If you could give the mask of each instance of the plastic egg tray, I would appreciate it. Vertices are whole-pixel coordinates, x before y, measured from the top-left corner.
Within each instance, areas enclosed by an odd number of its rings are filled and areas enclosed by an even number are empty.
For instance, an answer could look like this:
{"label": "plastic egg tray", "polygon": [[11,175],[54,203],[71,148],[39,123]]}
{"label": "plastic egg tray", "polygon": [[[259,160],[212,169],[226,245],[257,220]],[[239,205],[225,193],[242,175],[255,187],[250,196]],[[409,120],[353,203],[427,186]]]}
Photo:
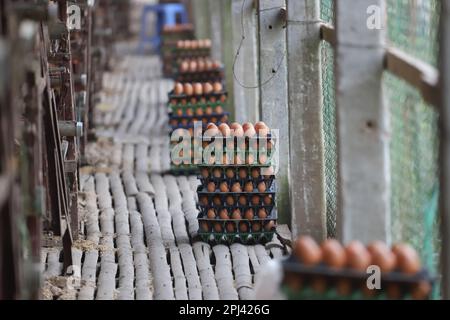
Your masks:
{"label": "plastic egg tray", "polygon": [[[323,264],[315,266],[308,266],[301,264],[295,257],[292,257],[282,262],[284,273],[284,278],[282,286],[282,290],[289,300],[306,300],[310,299],[335,300],[359,300],[363,299],[372,300],[379,300],[394,299],[389,293],[389,287],[393,285],[398,287],[399,291],[399,296],[395,298],[397,300],[407,300],[412,299],[411,292],[416,285],[423,282],[427,282],[432,289],[435,284],[435,279],[425,269],[414,275],[409,275],[396,271],[381,275],[381,290],[368,290],[366,283],[369,276],[366,272],[360,272],[346,268],[340,269],[335,269]],[[349,288],[348,293],[344,294],[338,290],[338,282],[346,280],[349,284]],[[321,290],[318,291],[314,284],[317,279],[322,280]],[[431,299],[433,290],[431,290],[429,295],[424,299]]]}

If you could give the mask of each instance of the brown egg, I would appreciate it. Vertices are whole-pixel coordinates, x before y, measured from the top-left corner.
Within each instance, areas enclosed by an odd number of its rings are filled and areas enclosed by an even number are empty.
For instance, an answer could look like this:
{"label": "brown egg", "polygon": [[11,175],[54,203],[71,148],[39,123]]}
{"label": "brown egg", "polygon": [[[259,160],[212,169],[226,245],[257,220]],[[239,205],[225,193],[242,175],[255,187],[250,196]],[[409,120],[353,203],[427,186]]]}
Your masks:
{"label": "brown egg", "polygon": [[304,264],[308,266],[313,266],[319,264],[322,260],[322,252],[320,248],[316,242],[311,237],[307,236],[302,236],[296,240],[294,246],[294,255]]}
{"label": "brown egg", "polygon": [[397,268],[403,272],[407,274],[417,274],[421,269],[421,262],[419,257],[417,253],[410,245],[404,244],[398,244],[393,246],[392,250],[396,257],[397,261]]}
{"label": "brown egg", "polygon": [[205,132],[204,133],[205,136],[210,137],[216,137],[219,133],[220,132],[216,125],[212,123],[209,123],[207,127]]}
{"label": "brown egg", "polygon": [[260,169],[258,168],[253,168],[251,171],[251,175],[253,179],[258,179],[260,176]]}
{"label": "brown egg", "polygon": [[230,125],[230,127],[232,131],[232,136],[237,137],[243,137],[244,133],[244,131],[241,125],[235,122]]}
{"label": "brown egg", "polygon": [[227,168],[226,171],[226,177],[230,179],[234,178],[235,175],[234,170],[233,168]]}
{"label": "brown egg", "polygon": [[228,192],[229,192],[229,188],[227,183],[226,182],[222,182],[219,187],[220,191],[225,193]]}
{"label": "brown egg", "polygon": [[411,295],[412,299],[417,300],[427,300],[431,292],[432,288],[429,282],[425,281],[422,281],[417,284],[413,286],[413,288],[411,292]]}
{"label": "brown egg", "polygon": [[198,67],[198,65],[196,61],[194,60],[193,60],[189,62],[189,72],[195,73],[196,71],[197,73]]}
{"label": "brown egg", "polygon": [[247,209],[244,215],[244,218],[248,220],[253,220],[254,216],[254,210],[250,208],[251,209]]}
{"label": "brown egg", "polygon": [[244,191],[247,192],[253,192],[254,188],[253,183],[250,181],[245,183]]}
{"label": "brown egg", "polygon": [[201,170],[201,174],[203,178],[208,178],[209,176],[209,170],[206,168],[202,168]]}
{"label": "brown egg", "polygon": [[269,164],[268,163],[268,159],[267,155],[266,155],[262,153],[263,154],[259,154],[259,163],[263,165]]}
{"label": "brown egg", "polygon": [[236,165],[240,165],[244,164],[244,162],[239,155],[235,155],[234,164]]}
{"label": "brown egg", "polygon": [[212,61],[208,59],[208,60],[205,61],[205,70],[209,71],[213,69],[213,63]]}
{"label": "brown egg", "polygon": [[266,137],[267,136],[269,132],[269,128],[267,126],[264,122],[257,122],[254,127],[255,127],[255,130],[258,135],[258,136],[262,137]]}
{"label": "brown egg", "polygon": [[204,39],[204,44],[205,48],[211,48],[212,44],[211,40],[209,39]]}
{"label": "brown egg", "polygon": [[184,43],[184,49],[191,49],[192,47],[191,41],[189,40],[185,40]]}
{"label": "brown egg", "polygon": [[259,183],[258,186],[258,191],[261,192],[266,192],[267,188],[265,182],[263,182],[263,181]]}
{"label": "brown egg", "polygon": [[253,195],[251,199],[251,202],[254,206],[255,204],[255,206],[260,204],[260,197],[257,195]]}
{"label": "brown egg", "polygon": [[267,212],[266,209],[262,208],[261,207],[258,211],[258,217],[261,219],[266,219],[268,215],[267,216]]}
{"label": "brown egg", "polygon": [[248,224],[245,222],[240,222],[239,225],[239,229],[241,233],[247,233],[249,229]]}
{"label": "brown egg", "polygon": [[241,186],[240,183],[237,182],[233,184],[231,190],[232,192],[237,193],[242,192]]}
{"label": "brown egg", "polygon": [[247,137],[253,137],[257,134],[256,133],[255,129],[251,123],[245,123],[243,126],[244,132],[244,136]]}
{"label": "brown egg", "polygon": [[207,196],[201,196],[200,199],[200,203],[204,206],[205,206],[209,205],[209,201]]}
{"label": "brown egg", "polygon": [[222,233],[223,231],[222,224],[220,222],[216,222],[214,225],[214,231],[217,233]]}
{"label": "brown egg", "polygon": [[177,40],[177,48],[179,49],[183,49],[184,47],[184,41],[183,40],[179,40],[178,42]]}
{"label": "brown egg", "polygon": [[205,61],[203,59],[199,59],[197,62],[198,66],[198,71],[200,72],[204,72],[205,70]]}
{"label": "brown egg", "polygon": [[222,176],[222,170],[219,168],[214,168],[213,171],[213,177],[216,178],[221,178]]}
{"label": "brown egg", "polygon": [[269,232],[273,230],[275,227],[275,222],[272,220],[266,223],[264,228],[265,230],[265,231]]}
{"label": "brown egg", "polygon": [[246,163],[250,165],[255,164],[255,158],[252,154],[248,154]]}
{"label": "brown egg", "polygon": [[211,94],[213,91],[214,90],[212,85],[209,83],[204,83],[203,86],[203,90],[204,94]]}
{"label": "brown egg", "polygon": [[192,40],[191,43],[191,48],[195,50],[199,48],[199,44],[197,40]]}
{"label": "brown egg", "polygon": [[330,267],[339,269],[344,267],[346,264],[346,252],[344,248],[337,240],[333,239],[328,239],[323,242],[321,246],[322,254],[324,263],[325,263]]}
{"label": "brown egg", "polygon": [[184,88],[182,84],[180,83],[176,83],[174,89],[174,93],[175,95],[179,95],[183,94],[184,90]]}
{"label": "brown egg", "polygon": [[260,232],[262,228],[261,225],[261,223],[259,222],[253,222],[252,225],[252,231],[255,232]]}
{"label": "brown egg", "polygon": [[401,286],[398,284],[394,283],[390,283],[386,285],[386,292],[389,299],[394,300],[399,300],[401,299],[403,294],[402,293]]}
{"label": "brown egg", "polygon": [[219,218],[223,220],[227,220],[229,219],[229,215],[227,209],[221,209],[219,213]]}
{"label": "brown egg", "polygon": [[186,61],[182,61],[182,63],[180,65],[180,71],[181,73],[185,73],[189,71],[189,66],[190,66],[188,61],[184,60]]}
{"label": "brown egg", "polygon": [[267,204],[267,206],[272,204],[272,197],[270,195],[266,195],[265,197],[264,195],[263,201],[266,206]]}
{"label": "brown egg", "polygon": [[193,116],[194,114],[193,110],[191,108],[187,108],[186,111],[186,115],[189,116]]}
{"label": "brown egg", "polygon": [[216,213],[214,209],[210,209],[207,211],[207,215],[208,219],[215,219],[216,217]]}
{"label": "brown egg", "polygon": [[236,220],[241,220],[242,218],[241,211],[239,209],[235,209],[232,214],[231,219]]}
{"label": "brown egg", "polygon": [[227,233],[235,233],[235,223],[233,222],[227,222],[226,225],[226,229]]}
{"label": "brown egg", "polygon": [[350,295],[352,292],[352,283],[349,279],[341,278],[336,280],[336,288],[337,292],[341,297],[345,297]]}
{"label": "brown egg", "polygon": [[371,255],[372,259],[372,264],[378,266],[383,273],[388,273],[394,270],[396,266],[396,260],[397,260],[396,256],[385,243],[379,241],[375,241],[370,244],[367,248]]}
{"label": "brown egg", "polygon": [[223,123],[218,126],[220,127],[218,127],[224,137],[230,137],[231,135],[231,130],[229,126],[225,123]]}
{"label": "brown egg", "polygon": [[183,110],[181,109],[177,109],[176,112],[177,117],[178,116],[182,116],[183,114]]}
{"label": "brown egg", "polygon": [[327,282],[325,277],[321,276],[315,276],[311,281],[311,287],[316,293],[321,294],[325,293],[327,289]]}
{"label": "brown egg", "polygon": [[199,39],[198,42],[198,47],[200,48],[204,48],[205,47],[205,43],[203,39]]}
{"label": "brown egg", "polygon": [[207,115],[211,115],[213,114],[213,110],[211,106],[207,106],[205,110],[205,114]]}
{"label": "brown egg", "polygon": [[235,203],[234,197],[232,195],[228,195],[226,198],[226,204],[229,206],[233,206]]}
{"label": "brown egg", "polygon": [[223,87],[221,83],[219,82],[215,82],[213,85],[213,89],[214,93],[221,93],[223,91]]}
{"label": "brown egg", "polygon": [[196,109],[195,114],[198,116],[203,116],[203,109],[200,107]]}
{"label": "brown egg", "polygon": [[239,171],[239,178],[242,179],[246,179],[247,177],[247,169],[245,168],[240,168]]}
{"label": "brown egg", "polygon": [[203,232],[209,232],[210,230],[210,228],[207,222],[205,221],[201,221],[200,223],[200,227]]}
{"label": "brown egg", "polygon": [[351,241],[345,249],[346,253],[347,265],[352,269],[359,271],[366,271],[368,267],[371,263],[371,256],[366,248],[361,242],[357,241]]}
{"label": "brown egg", "polygon": [[247,204],[247,197],[243,195],[240,195],[238,201],[239,205],[244,206],[248,205]]}
{"label": "brown egg", "polygon": [[203,94],[203,88],[201,83],[195,83],[194,86],[194,91],[195,95],[198,95],[199,96]]}
{"label": "brown egg", "polygon": [[184,93],[188,96],[192,96],[194,94],[194,90],[192,85],[189,83],[185,83],[184,86]]}
{"label": "brown egg", "polygon": [[222,201],[220,196],[215,196],[213,199],[213,204],[216,206],[218,206],[222,205]]}
{"label": "brown egg", "polygon": [[217,106],[215,111],[216,111],[217,114],[222,114],[223,113],[223,109],[222,106]]}
{"label": "brown egg", "polygon": [[215,192],[216,188],[216,186],[214,182],[210,182],[207,184],[207,188],[208,192]]}

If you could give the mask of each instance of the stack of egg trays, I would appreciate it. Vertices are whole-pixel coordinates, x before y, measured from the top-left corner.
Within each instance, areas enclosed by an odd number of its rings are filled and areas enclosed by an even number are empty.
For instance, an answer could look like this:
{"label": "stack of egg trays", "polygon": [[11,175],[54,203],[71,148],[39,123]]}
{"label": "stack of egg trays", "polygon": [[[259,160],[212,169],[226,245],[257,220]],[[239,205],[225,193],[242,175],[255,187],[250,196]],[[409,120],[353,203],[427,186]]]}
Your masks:
{"label": "stack of egg trays", "polygon": [[[226,109],[226,105],[228,93],[224,91],[219,93],[204,94],[200,96],[194,95],[190,96],[184,95],[175,95],[173,92],[169,93],[169,124],[172,130],[175,130],[180,128],[187,129],[192,128],[195,120],[202,121],[204,126],[211,122],[215,123],[217,125],[228,122],[229,113],[224,111],[225,112],[219,113],[215,112],[215,109],[220,106],[224,110]],[[197,109],[202,109],[203,115],[196,115]],[[213,112],[207,115],[205,111],[209,108],[212,108]],[[191,108],[193,115],[187,115],[186,111]],[[193,99],[195,99],[196,103],[192,103]],[[178,115],[181,111],[182,115]]]}
{"label": "stack of egg trays", "polygon": [[[274,235],[277,218],[277,212],[275,208],[276,194],[276,188],[274,183],[274,176],[266,177],[261,176],[257,179],[251,178],[251,169],[268,167],[268,165],[261,165],[256,164],[252,165],[199,165],[200,171],[206,169],[209,173],[209,177],[199,176],[201,183],[197,190],[199,202],[199,211],[198,220],[200,228],[198,234],[204,242],[208,242],[212,244],[230,244],[235,243],[250,244],[264,244],[271,241]],[[214,219],[208,219],[207,214],[209,209],[215,209],[217,214],[221,209],[227,209],[230,216],[234,209],[239,209],[243,217],[239,220],[228,219],[224,220],[217,217]],[[251,192],[222,192],[218,189],[221,182],[227,182],[230,189],[233,184],[238,182],[243,186],[250,181],[253,183],[254,190]],[[243,216],[248,209],[253,209],[255,215],[254,219],[250,221]],[[229,234],[226,230],[226,224],[230,222],[235,222],[235,232]],[[252,223],[261,223],[261,232],[253,232],[251,227]],[[243,179],[239,178],[238,171],[243,168],[247,169],[247,178]],[[267,217],[261,220],[257,215],[259,209],[266,209]],[[266,192],[258,192],[257,185],[263,181],[266,183]],[[226,170],[232,168],[235,172],[234,178],[228,179],[225,174]],[[210,181],[216,183],[216,190],[212,192],[207,191],[207,186]],[[246,222],[248,231],[247,233],[240,232],[239,223]],[[222,169],[222,177],[213,177],[212,172],[216,169]],[[243,195],[247,198],[247,205],[241,205],[237,200]],[[223,232],[218,233],[214,229],[214,224],[221,223]],[[259,196],[259,203],[255,205],[252,201],[253,196]],[[226,198],[230,196],[234,198],[233,204],[227,204]],[[271,230],[266,230],[266,225],[272,221],[274,226]],[[270,204],[264,203],[264,198],[271,198]],[[205,223],[209,227],[206,232],[202,227]]]}
{"label": "stack of egg trays", "polygon": [[[324,264],[313,266],[307,266],[300,263],[293,255],[289,258],[281,263],[284,271],[284,279],[282,285],[282,291],[289,300],[389,300],[385,290],[374,290],[373,296],[367,297],[360,288],[360,286],[366,284],[368,277],[367,273],[344,268],[340,269],[332,268]],[[425,268],[422,271],[414,275],[409,275],[396,271],[381,275],[381,289],[385,288],[390,284],[395,284],[400,286],[403,294],[402,300],[411,300],[409,292],[413,286],[422,282],[429,282],[432,288],[436,285],[436,278],[432,276]],[[346,279],[352,282],[352,293],[348,296],[343,296],[338,293],[335,286],[336,281]],[[308,285],[310,280],[315,277],[321,277],[327,280],[327,290],[322,293],[318,293]],[[432,299],[432,289],[428,299]],[[299,285],[301,289],[293,289]]]}
{"label": "stack of egg trays", "polygon": [[[266,225],[273,220],[276,224],[277,218],[277,212],[274,208],[274,205],[264,205],[261,200],[259,205],[255,205],[250,202],[244,207],[237,202],[239,197],[243,195],[247,197],[248,201],[251,201],[251,197],[257,195],[261,198],[269,195],[275,202],[275,187],[265,192],[238,192],[240,193],[231,192],[223,193],[218,191],[214,192],[205,191],[202,185],[198,187],[198,194],[199,198],[207,197],[208,201],[210,201],[208,205],[199,204],[200,212],[198,216],[199,225],[205,222],[208,226],[208,231],[204,230],[200,227],[198,234],[204,242],[208,242],[212,244],[224,244],[241,243],[246,245],[257,244],[265,244],[271,241],[275,232],[275,228],[268,230],[265,229]],[[217,212],[225,208],[231,213],[234,209],[239,209],[243,214],[248,209],[252,208],[255,213],[255,218],[251,221],[244,218],[238,220],[230,219],[224,220],[219,218],[213,219],[207,218],[207,211],[214,208]],[[270,214],[264,219],[257,218],[257,212],[261,208],[265,208]],[[235,222],[235,232],[229,234],[226,230],[226,224],[230,222]],[[252,223],[261,223],[261,231],[257,232],[252,232],[251,227]],[[247,223],[248,232],[244,233],[239,230],[241,223]],[[222,228],[223,232],[218,233],[214,231],[214,224],[220,223]],[[236,202],[232,205],[228,205],[225,198],[231,195]],[[219,197],[220,199],[220,204],[215,203],[213,199]]]}
{"label": "stack of egg trays", "polygon": [[176,48],[177,44],[179,40],[193,40],[195,39],[194,35],[192,31],[182,31],[178,32],[163,33],[163,38],[161,50],[161,54],[163,63],[163,72],[165,77],[172,78],[176,75],[175,71],[173,67],[173,61],[177,61],[176,60],[173,55],[173,53]]}

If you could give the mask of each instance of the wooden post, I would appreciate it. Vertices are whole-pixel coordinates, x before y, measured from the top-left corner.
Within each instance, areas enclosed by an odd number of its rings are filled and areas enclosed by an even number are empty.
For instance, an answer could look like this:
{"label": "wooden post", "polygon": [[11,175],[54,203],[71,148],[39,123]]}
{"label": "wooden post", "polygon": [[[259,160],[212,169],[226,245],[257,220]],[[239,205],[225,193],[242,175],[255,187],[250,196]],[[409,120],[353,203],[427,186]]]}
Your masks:
{"label": "wooden post", "polygon": [[294,235],[305,234],[312,236],[318,241],[324,240],[327,234],[326,227],[326,209],[322,120],[320,33],[319,17],[320,11],[320,1],[316,0],[297,1],[293,0],[287,0],[288,25],[287,30],[287,48],[289,116],[290,146],[290,184],[292,215],[292,231]]}
{"label": "wooden post", "polygon": [[286,23],[282,16],[282,8],[285,8],[285,0],[259,0],[258,14],[259,16],[259,55],[260,67],[259,78],[260,86],[259,90],[261,106],[261,117],[271,128],[279,130],[278,143],[279,158],[277,178],[277,204],[280,223],[290,223],[289,176],[289,125],[287,91],[286,37]]}
{"label": "wooden post", "polygon": [[211,2],[208,0],[191,0],[194,19],[195,33],[197,39],[203,39],[211,37],[210,18],[209,3]]}
{"label": "wooden post", "polygon": [[375,5],[379,7],[382,15],[385,11],[385,0],[336,0],[337,50],[336,58],[337,68],[337,116],[339,159],[338,167],[339,181],[339,198],[340,208],[337,221],[338,235],[344,243],[357,239],[366,243],[373,240],[390,241],[390,206],[389,119],[387,105],[383,95],[382,84],[383,63],[385,52],[385,31],[381,29],[369,29],[367,22],[369,16],[366,12],[369,7]]}
{"label": "wooden post", "polygon": [[440,206],[442,237],[442,246],[441,269],[443,278],[442,283],[442,288],[443,298],[449,300],[450,298],[450,205],[450,200],[449,196],[450,188],[450,90],[450,3],[447,1],[442,1],[441,26],[441,64],[440,68],[441,72],[441,111],[440,124],[441,138],[440,143],[441,147],[440,160],[441,171],[440,184],[441,188],[440,193]]}
{"label": "wooden post", "polygon": [[222,61],[225,67],[225,81],[226,87],[228,94],[228,104],[227,109],[230,113],[230,119],[235,120],[234,92],[233,69],[234,50],[233,49],[233,34],[232,27],[233,23],[232,16],[232,0],[221,0],[220,3],[221,20],[222,40],[221,46],[222,54]]}
{"label": "wooden post", "polygon": [[[234,68],[234,74],[231,75],[234,81],[234,93],[235,115],[236,121],[240,123],[249,122],[256,123],[259,119],[259,92],[257,87],[259,83],[258,64],[258,24],[254,1],[232,0],[232,12],[231,16],[232,22],[232,38],[233,36],[232,64],[234,64],[236,54],[238,54]],[[244,28],[241,27],[243,22]],[[236,79],[233,78],[235,73]]]}
{"label": "wooden post", "polygon": [[221,1],[225,0],[213,0],[209,2],[210,27],[211,33],[212,49],[211,54],[213,58],[217,60],[222,61],[222,20],[221,5]]}

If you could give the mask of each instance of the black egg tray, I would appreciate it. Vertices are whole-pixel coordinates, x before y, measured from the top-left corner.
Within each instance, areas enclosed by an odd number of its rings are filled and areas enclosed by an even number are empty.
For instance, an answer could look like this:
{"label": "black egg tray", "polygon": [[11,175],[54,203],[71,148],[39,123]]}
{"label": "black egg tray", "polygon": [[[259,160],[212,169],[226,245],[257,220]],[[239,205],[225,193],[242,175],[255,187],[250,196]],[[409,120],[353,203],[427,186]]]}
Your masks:
{"label": "black egg tray", "polygon": [[[211,98],[213,98],[217,101],[220,101],[224,96],[226,100],[228,96],[228,93],[225,89],[221,92],[217,93],[213,92],[208,94],[203,93],[202,95],[185,95],[187,94],[176,95],[173,90],[169,93],[168,97],[169,99],[169,103],[172,104],[171,101],[174,100],[178,102],[179,103],[183,100],[190,100],[194,98],[198,101],[198,103],[208,104],[208,100],[209,101],[211,102]],[[201,102],[202,98],[206,100],[206,102]]]}
{"label": "black egg tray", "polygon": [[[238,204],[239,197],[244,195],[247,199],[247,203],[255,207],[260,206],[264,206],[274,205],[276,198],[275,185],[273,184],[269,190],[265,192],[257,192],[259,191],[251,192],[206,192],[204,186],[199,186],[197,192],[199,200],[199,205],[204,208],[234,207],[232,206],[226,206],[226,198],[232,196],[234,200],[234,204]],[[260,198],[258,204],[252,203],[252,197],[257,196]],[[270,204],[264,203],[264,198],[268,196],[272,199]],[[216,198],[220,196],[220,204],[214,203],[214,198],[218,199]],[[206,197],[208,200],[207,204],[202,201]]]}
{"label": "black egg tray", "polygon": [[197,175],[198,173],[198,167],[194,165],[187,165],[183,164],[179,165],[178,166],[172,163],[171,166],[170,170],[170,174],[176,176],[190,176]]}
{"label": "black egg tray", "polygon": [[[307,266],[299,262],[296,257],[293,256],[282,262],[285,273],[290,274],[299,275],[297,276],[315,277],[319,276],[327,278],[343,278],[355,281],[366,281],[370,277],[368,273],[345,268],[338,269],[329,267],[323,263],[315,266]],[[423,281],[434,283],[435,278],[431,276],[427,270],[424,269],[415,275],[409,275],[398,271],[394,271],[386,274],[381,275],[382,288],[384,284],[391,284],[408,285],[417,284]]]}
{"label": "black egg tray", "polygon": [[224,78],[224,76],[223,69],[210,70],[206,71],[198,72],[200,71],[194,72],[188,72],[182,73],[178,71],[179,70],[175,68],[174,70],[174,74],[176,74],[175,79],[176,82],[182,82],[180,83],[190,82],[188,83],[195,82],[202,82],[200,83],[209,82],[218,82],[218,81],[222,82]]}
{"label": "black egg tray", "polygon": [[201,120],[205,119],[210,122],[212,121],[209,121],[213,118],[221,118],[225,116],[229,117],[229,112],[218,113],[214,113],[207,115],[205,114],[200,116],[198,115],[189,116],[185,115],[180,116],[176,115],[172,112],[170,112],[169,115],[169,119],[172,120],[172,119],[177,120],[187,120],[191,122],[193,122],[194,119],[201,119]]}
{"label": "black egg tray", "polygon": [[231,191],[232,184],[239,183],[243,191],[245,184],[252,182],[254,191],[259,191],[257,190],[258,186],[261,182],[264,182],[267,190],[271,190],[272,185],[275,178],[275,176],[261,177],[255,178],[248,176],[245,178],[240,178],[235,176],[234,178],[228,178],[223,176],[221,177],[214,177],[208,176],[210,177],[205,178],[199,174],[198,178],[201,182],[202,186],[206,187],[210,183],[212,182],[216,184],[216,189],[219,189],[220,185],[225,182]]}
{"label": "black egg tray", "polygon": [[[212,245],[217,244],[230,244],[234,243],[251,244],[264,244],[271,241],[276,231],[277,215],[274,211],[271,218],[261,219],[255,219],[251,221],[246,219],[241,219],[237,220],[233,219],[229,219],[225,220],[221,219],[212,219],[204,218],[201,212],[198,217],[199,227],[198,234],[203,241],[211,243]],[[251,231],[252,223],[258,223],[262,226],[260,231]],[[233,222],[235,232],[227,232],[226,225]],[[271,221],[275,221],[274,226],[271,230],[265,230],[265,225]],[[242,223],[247,225],[248,232],[242,232],[238,231]],[[221,225],[222,232],[218,232],[214,229],[217,224]],[[206,223],[208,227],[208,232],[203,229],[203,223]]]}
{"label": "black egg tray", "polygon": [[182,59],[189,58],[207,58],[211,57],[211,48],[193,49],[182,49],[176,47],[172,49],[172,58],[175,59],[184,58]]}

